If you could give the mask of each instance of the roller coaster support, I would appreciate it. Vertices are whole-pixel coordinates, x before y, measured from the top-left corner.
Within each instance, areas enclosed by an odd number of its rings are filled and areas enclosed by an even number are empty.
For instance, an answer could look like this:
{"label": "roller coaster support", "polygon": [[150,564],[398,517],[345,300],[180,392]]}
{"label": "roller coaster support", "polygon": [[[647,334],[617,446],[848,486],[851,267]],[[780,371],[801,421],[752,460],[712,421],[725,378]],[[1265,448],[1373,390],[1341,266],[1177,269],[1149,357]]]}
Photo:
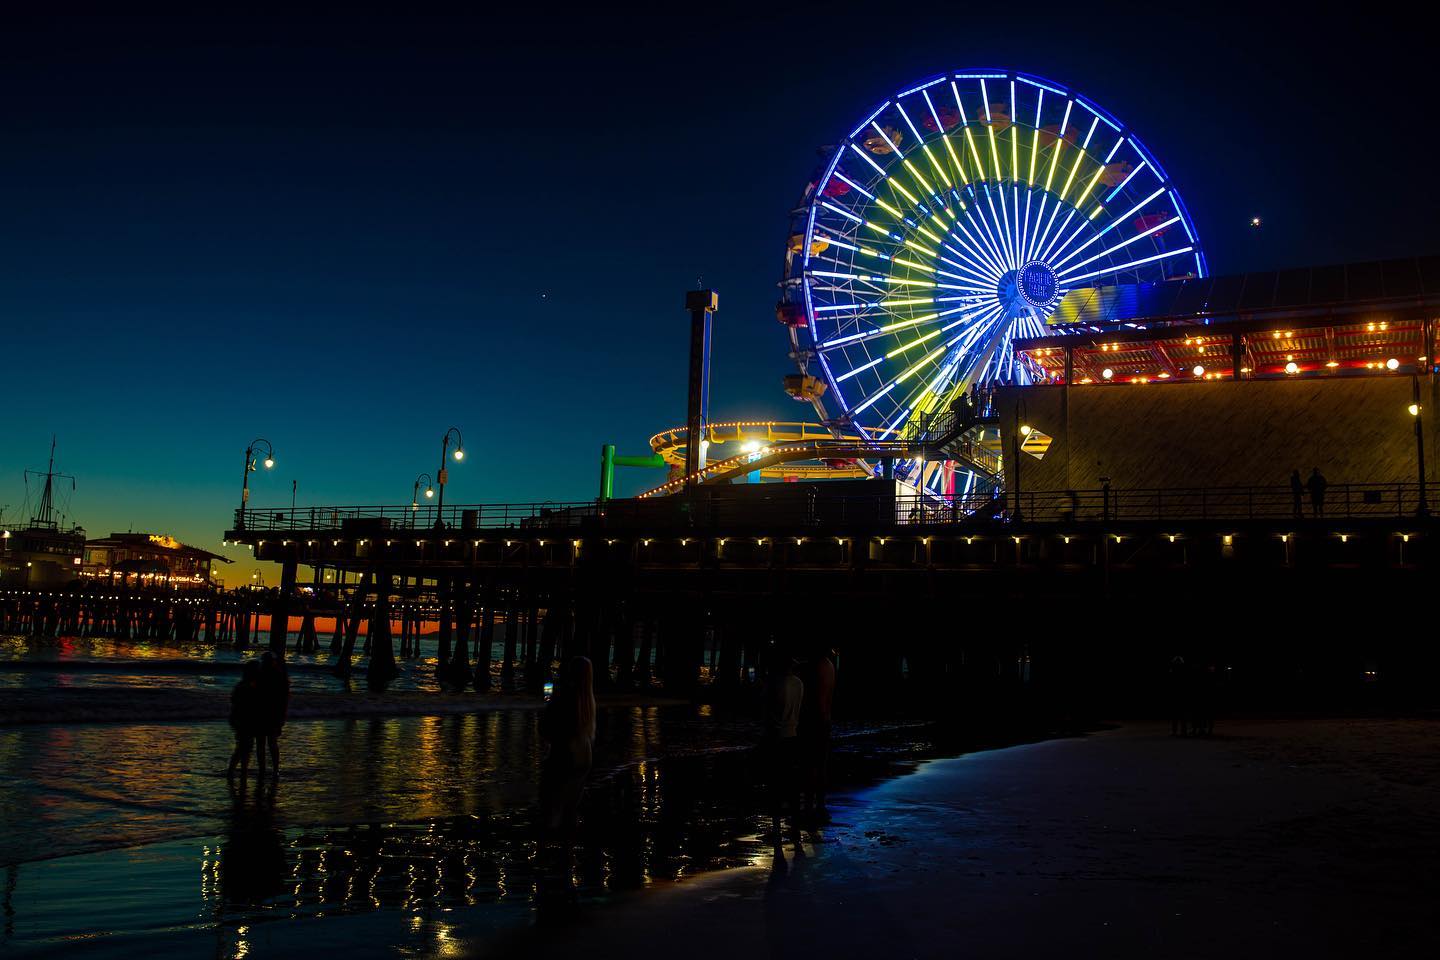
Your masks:
{"label": "roller coaster support", "polygon": [[620,466],[664,469],[667,465],[663,457],[658,454],[640,456],[616,455],[614,444],[602,444],[599,500],[607,501],[613,498],[613,483],[614,467]]}

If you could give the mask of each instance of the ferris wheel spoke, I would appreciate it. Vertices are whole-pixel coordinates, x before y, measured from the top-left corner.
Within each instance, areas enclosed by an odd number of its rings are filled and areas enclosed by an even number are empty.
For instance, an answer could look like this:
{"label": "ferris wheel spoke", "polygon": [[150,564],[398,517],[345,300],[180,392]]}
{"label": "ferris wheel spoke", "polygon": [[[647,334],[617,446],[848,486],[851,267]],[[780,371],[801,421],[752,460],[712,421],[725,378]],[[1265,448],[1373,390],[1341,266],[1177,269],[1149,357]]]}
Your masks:
{"label": "ferris wheel spoke", "polygon": [[1089,273],[1067,278],[1072,283],[1103,276],[1107,276],[1138,266],[1167,259],[1176,256],[1191,252],[1194,248],[1188,245],[1183,247],[1113,266]]}
{"label": "ferris wheel spoke", "polygon": [[964,216],[974,230],[974,234],[958,218],[955,225],[961,233],[957,233],[952,230],[950,237],[971,254],[971,259],[978,265],[984,264],[986,270],[981,272],[993,272],[994,277],[999,278],[1005,271],[998,253],[988,241],[981,230],[974,214],[967,210]]}
{"label": "ferris wheel spoke", "polygon": [[1125,213],[1116,218],[1087,241],[1072,251],[1069,256],[1062,259],[1057,258],[1054,265],[1057,269],[1082,252],[1092,244],[1097,242],[1121,224],[1129,222],[1131,218],[1138,213],[1151,202],[1166,192],[1164,185],[1133,206]]}
{"label": "ferris wheel spoke", "polygon": [[986,226],[993,228],[993,238],[1002,255],[1002,261],[1010,270],[1015,268],[1013,252],[1009,249],[1005,226],[1005,218],[997,212],[994,203],[994,193],[999,192],[1001,196],[1001,204],[1003,209],[1003,189],[992,190],[987,183],[986,194],[986,206],[991,216]]}
{"label": "ferris wheel spoke", "polygon": [[[968,273],[970,282],[975,283],[980,283],[987,292],[993,291],[996,278],[994,272],[985,270],[972,260],[967,263],[962,263],[940,254],[939,259],[945,263]],[[967,256],[948,242],[943,245],[944,249],[959,256]]]}
{"label": "ferris wheel spoke", "polygon": [[[1081,217],[1081,221],[1066,239],[1057,243],[1054,249],[1047,252],[1047,262],[1053,263],[1089,226],[1089,221]],[[1062,234],[1057,234],[1057,238]]]}
{"label": "ferris wheel spoke", "polygon": [[[1051,250],[1064,234],[1074,216],[1075,212],[1073,208],[1068,208],[1064,219],[1049,241],[1043,245],[1039,255],[1039,259],[1049,262]],[[1062,204],[1058,202],[1052,214],[1058,214],[1062,208]],[[1047,224],[1047,236],[1049,231],[1051,224]]]}
{"label": "ferris wheel spoke", "polygon": [[1161,232],[1180,221],[1180,217],[1177,215],[1132,237],[1063,270],[1057,271],[1057,277],[1063,277],[1121,249],[1155,234]]}
{"label": "ferris wheel spoke", "polygon": [[1005,265],[1007,261],[1006,255],[1000,247],[982,211],[977,215],[975,211],[980,208],[978,203],[973,209],[967,212],[967,216],[977,235],[981,238],[995,265],[998,273],[1003,275],[1007,268]]}

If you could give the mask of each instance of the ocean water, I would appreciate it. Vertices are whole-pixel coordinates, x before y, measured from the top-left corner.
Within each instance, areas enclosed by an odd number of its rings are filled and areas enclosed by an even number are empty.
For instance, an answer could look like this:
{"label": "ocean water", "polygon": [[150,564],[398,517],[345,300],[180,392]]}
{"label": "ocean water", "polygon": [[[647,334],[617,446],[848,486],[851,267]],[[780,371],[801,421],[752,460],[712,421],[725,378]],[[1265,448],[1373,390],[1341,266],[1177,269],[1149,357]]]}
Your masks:
{"label": "ocean water", "polygon": [[[284,729],[281,776],[233,790],[223,773],[234,738],[224,721],[47,723],[0,726],[0,952],[21,955],[247,955],[259,936],[382,937],[440,952],[449,923],[511,923],[531,912],[545,878],[558,869],[542,855],[534,822],[537,770],[543,747],[534,705],[445,715],[293,719]],[[759,862],[766,855],[764,779],[751,748],[760,732],[752,716],[699,706],[608,706],[599,712],[595,770],[585,800],[573,879],[581,898],[591,900],[696,873]],[[146,650],[98,642],[64,650],[37,650],[0,664],[0,701],[21,683],[59,684],[78,697],[181,696],[211,684],[227,690],[240,659],[231,651]],[[929,746],[909,728],[854,724],[841,727],[835,765],[837,780],[862,784],[904,769]],[[328,696],[359,697],[341,692],[317,660],[314,682]],[[45,658],[69,656],[71,666],[59,671],[36,667]]]}

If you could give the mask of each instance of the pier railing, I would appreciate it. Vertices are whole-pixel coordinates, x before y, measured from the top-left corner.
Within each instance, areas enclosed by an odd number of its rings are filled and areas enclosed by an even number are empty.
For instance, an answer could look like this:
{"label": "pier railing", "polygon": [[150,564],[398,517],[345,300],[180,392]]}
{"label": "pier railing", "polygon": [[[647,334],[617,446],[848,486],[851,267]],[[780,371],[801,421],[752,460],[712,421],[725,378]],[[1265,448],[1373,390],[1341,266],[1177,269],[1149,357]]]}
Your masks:
{"label": "pier railing", "polygon": [[1308,491],[1297,500],[1290,486],[1233,486],[1022,491],[990,496],[939,498],[899,497],[886,493],[839,496],[794,496],[792,487],[774,496],[727,496],[725,487],[703,488],[694,494],[646,499],[445,506],[343,506],[247,510],[240,530],[247,534],[325,532],[356,538],[411,531],[418,535],[472,531],[537,531],[586,527],[787,525],[794,526],[860,525],[874,526],[1195,521],[1303,520],[1375,519],[1413,517],[1421,513],[1425,494],[1418,483],[1329,484],[1318,512]]}

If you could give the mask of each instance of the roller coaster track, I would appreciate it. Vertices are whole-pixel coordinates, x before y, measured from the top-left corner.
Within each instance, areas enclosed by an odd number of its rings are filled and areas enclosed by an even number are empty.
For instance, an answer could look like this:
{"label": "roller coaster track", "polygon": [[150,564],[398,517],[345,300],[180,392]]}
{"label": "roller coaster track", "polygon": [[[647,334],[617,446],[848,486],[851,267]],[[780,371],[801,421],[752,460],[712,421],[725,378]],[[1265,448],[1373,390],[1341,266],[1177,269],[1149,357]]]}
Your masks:
{"label": "roller coaster track", "polygon": [[[803,460],[854,460],[862,475],[868,475],[867,461],[921,457],[936,460],[953,460],[991,481],[999,478],[999,458],[990,446],[965,437],[974,428],[996,422],[992,416],[946,416],[935,421],[914,438],[885,441],[868,440],[858,437],[835,438],[826,431],[823,436],[771,443],[754,452],[747,452],[708,464],[702,470],[674,478],[662,485],[639,495],[645,498],[673,493],[692,483],[721,484],[758,470],[772,469],[781,464]],[[655,441],[666,434],[658,434],[651,445],[660,453]],[[814,427],[807,424],[787,424],[785,426]]]}

